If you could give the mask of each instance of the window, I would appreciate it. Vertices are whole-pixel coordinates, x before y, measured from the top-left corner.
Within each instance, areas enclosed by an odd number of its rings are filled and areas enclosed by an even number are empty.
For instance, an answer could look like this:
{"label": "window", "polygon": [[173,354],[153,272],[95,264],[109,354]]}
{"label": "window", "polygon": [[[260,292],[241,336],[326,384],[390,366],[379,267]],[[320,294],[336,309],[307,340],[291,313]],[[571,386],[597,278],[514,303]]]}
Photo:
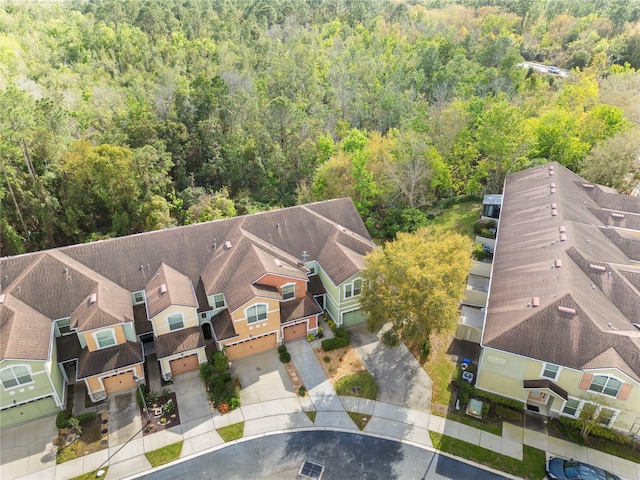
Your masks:
{"label": "window", "polygon": [[604,426],[609,426],[614,416],[615,412],[616,411],[606,408],[602,407],[599,412],[598,419],[597,418],[598,423],[599,423]]}
{"label": "window", "polygon": [[168,317],[168,321],[169,327],[171,331],[172,331],[184,328],[184,324],[182,314],[175,314]]}
{"label": "window", "polygon": [[617,396],[618,393],[623,383],[614,378],[602,375],[596,375],[593,379],[589,388],[589,390],[601,393],[612,396]]}
{"label": "window", "polygon": [[557,378],[560,367],[556,365],[546,363],[543,367],[542,376],[550,379],[554,380]]}
{"label": "window", "polygon": [[98,344],[98,348],[105,348],[116,344],[116,341],[114,333],[112,330],[106,330],[95,333],[95,337],[96,343]]}
{"label": "window", "polygon": [[214,309],[221,308],[225,307],[225,299],[223,294],[215,294],[213,297],[213,305],[212,305]]}
{"label": "window", "polygon": [[27,384],[32,382],[32,379],[28,367],[19,365],[17,366],[12,366],[0,372],[0,378],[2,382],[4,388],[7,389],[21,385]]}
{"label": "window", "polygon": [[575,417],[580,404],[580,400],[570,398],[566,402],[562,412],[563,414]]}
{"label": "window", "polygon": [[132,293],[132,302],[134,306],[137,305],[141,304],[145,302],[145,296],[144,291],[138,291]]}
{"label": "window", "polygon": [[353,281],[353,283],[345,285],[345,298],[349,298],[353,296],[358,296],[361,294],[362,288],[362,279],[358,279]]}
{"label": "window", "polygon": [[308,266],[308,267],[310,271],[306,274],[308,275],[311,276],[309,275],[314,275],[316,273],[315,270],[315,266]]}
{"label": "window", "polygon": [[284,285],[282,288],[282,294],[283,300],[287,300],[295,298],[295,284],[287,284],[289,285]]}
{"label": "window", "polygon": [[65,318],[56,321],[56,324],[61,335],[65,335],[71,333],[70,326],[70,318]]}
{"label": "window", "polygon": [[254,323],[258,321],[267,320],[267,304],[260,304],[255,306],[254,306],[247,309],[246,312],[248,323]]}

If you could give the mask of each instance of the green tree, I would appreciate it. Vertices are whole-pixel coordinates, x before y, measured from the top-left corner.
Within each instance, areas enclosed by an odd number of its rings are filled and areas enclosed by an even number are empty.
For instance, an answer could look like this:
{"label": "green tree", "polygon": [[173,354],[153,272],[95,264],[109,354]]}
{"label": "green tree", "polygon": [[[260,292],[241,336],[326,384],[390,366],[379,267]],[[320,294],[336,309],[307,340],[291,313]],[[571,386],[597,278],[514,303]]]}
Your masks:
{"label": "green tree", "polygon": [[366,257],[361,305],[367,314],[369,330],[376,331],[389,321],[397,333],[408,340],[426,339],[431,331],[437,331],[453,323],[458,316],[458,305],[463,293],[470,265],[472,242],[466,237],[456,233],[446,233],[430,228],[422,228],[412,234],[400,233],[394,241],[385,244],[383,248],[375,250]]}
{"label": "green tree", "polygon": [[229,197],[228,189],[224,188],[215,193],[203,193],[200,197],[187,211],[185,224],[196,223],[236,216],[236,209],[234,203]]}

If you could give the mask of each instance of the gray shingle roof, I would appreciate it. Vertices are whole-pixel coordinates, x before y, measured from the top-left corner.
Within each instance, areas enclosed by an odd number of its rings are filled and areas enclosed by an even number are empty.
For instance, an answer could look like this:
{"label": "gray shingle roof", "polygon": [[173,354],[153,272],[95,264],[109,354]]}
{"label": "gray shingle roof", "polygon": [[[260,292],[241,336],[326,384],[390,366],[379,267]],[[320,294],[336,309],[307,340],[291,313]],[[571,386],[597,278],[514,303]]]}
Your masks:
{"label": "gray shingle roof", "polygon": [[322,313],[322,310],[314,299],[311,293],[307,293],[305,297],[287,301],[280,304],[281,323],[285,323],[299,319]]}
{"label": "gray shingle roof", "polygon": [[[146,286],[145,291],[149,317],[152,318],[172,305],[186,306],[196,308],[197,302],[191,283],[188,277],[165,264],[161,264],[160,266]],[[164,284],[164,290],[160,289]]]}
{"label": "gray shingle roof", "polygon": [[105,372],[110,372],[125,367],[142,363],[143,357],[142,344],[135,342],[126,342],[126,343],[91,352],[87,348],[83,349],[78,360],[78,371],[77,375],[79,380]]}
{"label": "gray shingle roof", "polygon": [[[626,198],[617,201],[614,194],[582,186],[588,182],[556,163],[551,177],[548,166],[536,167],[509,175],[506,180],[484,332],[483,345],[580,370],[585,365],[618,368],[636,380],[640,380],[640,333],[631,323],[636,322],[640,295],[637,288],[621,274],[626,270],[640,276],[640,270],[611,239],[617,232],[602,223],[602,216],[593,214],[605,208],[636,208],[640,199]],[[576,316],[568,318],[557,310],[558,305],[577,310]],[[533,297],[540,297],[540,307],[530,307]],[[560,228],[565,230],[566,240],[560,241]],[[607,355],[602,354],[612,348],[618,356]],[[557,215],[551,215],[552,203],[556,206]],[[550,194],[550,185],[553,181],[556,193]],[[555,260],[559,260],[562,266],[556,267]]]}
{"label": "gray shingle roof", "polygon": [[175,331],[156,337],[155,342],[157,357],[161,358],[199,348],[205,345],[204,337],[200,327],[192,327]]}
{"label": "gray shingle roof", "polygon": [[6,296],[4,302],[0,307],[0,359],[6,358],[32,360],[47,360],[49,356],[49,346],[52,336],[53,322],[40,313],[14,297]]}

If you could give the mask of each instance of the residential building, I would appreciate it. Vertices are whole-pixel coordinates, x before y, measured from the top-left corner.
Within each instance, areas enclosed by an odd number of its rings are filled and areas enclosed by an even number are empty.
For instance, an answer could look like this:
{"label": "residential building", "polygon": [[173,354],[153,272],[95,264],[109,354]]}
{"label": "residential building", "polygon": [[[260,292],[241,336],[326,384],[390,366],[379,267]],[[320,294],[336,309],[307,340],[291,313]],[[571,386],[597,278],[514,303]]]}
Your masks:
{"label": "residential building", "polygon": [[482,348],[476,386],[481,389],[519,400],[527,410],[546,416],[578,417],[583,409],[598,409],[600,424],[636,434],[640,428],[640,199],[618,194],[610,188],[591,184],[555,162],[508,175],[505,182],[481,344]]}

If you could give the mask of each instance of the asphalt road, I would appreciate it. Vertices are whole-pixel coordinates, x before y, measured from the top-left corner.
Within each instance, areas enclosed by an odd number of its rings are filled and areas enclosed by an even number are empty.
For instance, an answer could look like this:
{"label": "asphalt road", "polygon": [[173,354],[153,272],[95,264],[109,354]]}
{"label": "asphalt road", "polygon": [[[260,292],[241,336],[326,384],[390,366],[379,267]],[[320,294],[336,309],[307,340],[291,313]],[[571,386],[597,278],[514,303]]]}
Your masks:
{"label": "asphalt road", "polygon": [[432,480],[437,479],[494,480],[507,478],[432,452],[398,442],[349,433],[326,431],[314,431],[274,435],[251,440],[224,448],[138,478],[158,480],[199,479],[244,480],[255,479],[271,479],[276,480],[303,479],[297,475],[304,460],[315,462],[324,466],[321,480],[347,480],[352,479],[375,480]]}

